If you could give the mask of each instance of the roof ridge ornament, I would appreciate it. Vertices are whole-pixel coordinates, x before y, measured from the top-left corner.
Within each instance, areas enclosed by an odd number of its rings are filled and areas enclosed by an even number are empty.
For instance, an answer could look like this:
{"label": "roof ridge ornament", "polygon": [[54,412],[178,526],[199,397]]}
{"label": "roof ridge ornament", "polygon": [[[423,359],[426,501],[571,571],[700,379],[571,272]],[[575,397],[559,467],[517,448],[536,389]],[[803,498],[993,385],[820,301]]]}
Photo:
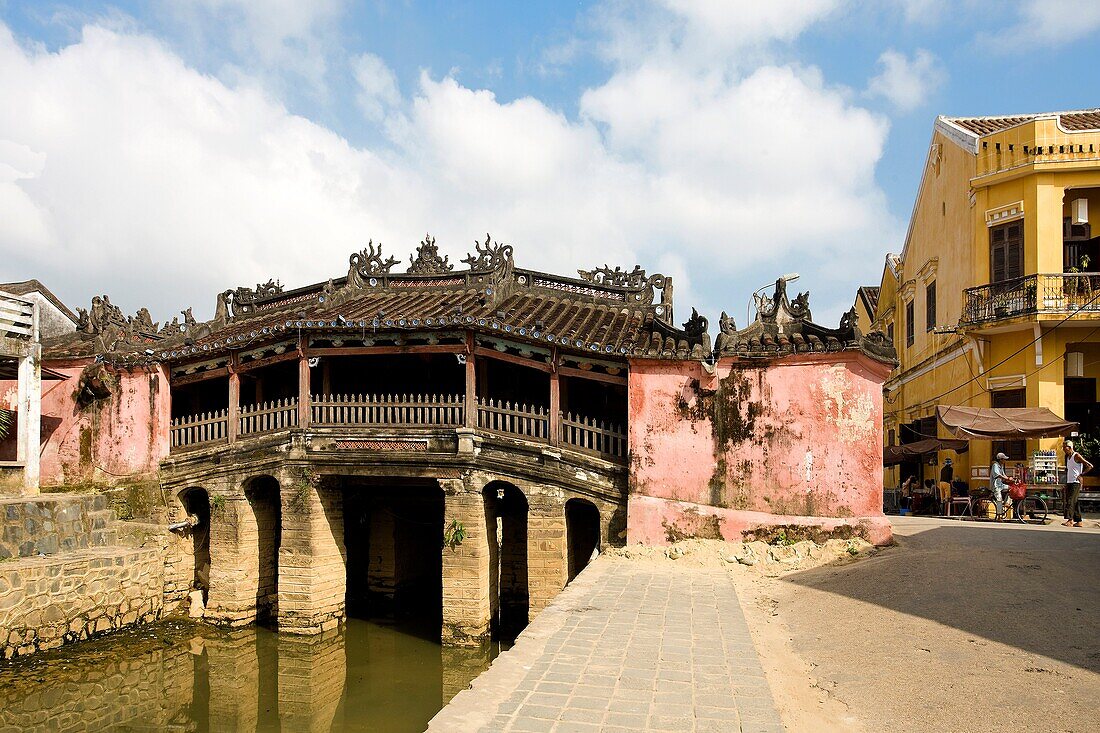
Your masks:
{"label": "roof ridge ornament", "polygon": [[633,270],[627,271],[618,266],[612,270],[606,263],[603,267],[587,270],[581,270],[577,271],[582,280],[603,286],[607,286],[631,288],[639,288],[646,285],[646,271],[636,264]]}
{"label": "roof ridge ornament", "polygon": [[376,247],[371,239],[366,247],[358,252],[353,252],[349,258],[349,268],[348,279],[349,283],[354,283],[361,287],[361,283],[364,279],[379,275],[388,275],[391,269],[401,261],[391,256],[384,260],[382,258],[383,251],[381,241]]}
{"label": "roof ridge ornament", "polygon": [[483,271],[494,270],[503,265],[512,258],[513,250],[511,245],[503,244],[492,241],[491,234],[487,233],[484,245],[475,240],[475,254],[470,254],[460,262],[468,265],[471,271]]}
{"label": "roof ridge ornament", "polygon": [[441,257],[438,252],[438,248],[435,242],[435,238],[426,233],[425,238],[417,249],[415,256],[410,255],[411,263],[406,274],[421,275],[431,275],[444,274],[453,270],[454,266],[448,262],[449,257],[445,255]]}

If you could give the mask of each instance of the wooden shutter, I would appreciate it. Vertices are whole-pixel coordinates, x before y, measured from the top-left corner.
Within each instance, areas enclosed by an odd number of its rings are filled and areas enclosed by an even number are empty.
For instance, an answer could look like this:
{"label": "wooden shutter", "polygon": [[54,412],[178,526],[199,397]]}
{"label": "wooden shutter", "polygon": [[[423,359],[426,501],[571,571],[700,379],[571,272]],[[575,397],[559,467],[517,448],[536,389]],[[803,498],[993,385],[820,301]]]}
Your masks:
{"label": "wooden shutter", "polygon": [[1023,240],[1022,221],[1017,221],[990,228],[990,283],[996,283],[1023,277]]}
{"label": "wooden shutter", "polygon": [[930,331],[934,329],[936,325],[937,316],[936,311],[936,282],[934,281],[926,286],[926,330]]}

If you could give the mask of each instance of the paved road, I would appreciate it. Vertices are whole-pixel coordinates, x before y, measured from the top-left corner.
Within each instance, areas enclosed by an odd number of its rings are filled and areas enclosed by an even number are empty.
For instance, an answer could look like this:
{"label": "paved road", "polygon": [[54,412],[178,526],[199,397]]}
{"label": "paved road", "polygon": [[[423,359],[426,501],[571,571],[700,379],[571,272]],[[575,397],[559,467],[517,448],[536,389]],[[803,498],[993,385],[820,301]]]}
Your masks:
{"label": "paved road", "polygon": [[892,517],[898,544],[867,560],[835,568],[823,567],[777,579],[762,591],[766,598],[750,600],[754,623],[762,616],[767,624],[781,624],[780,635],[792,640],[794,651],[813,668],[813,676],[869,730],[903,733],[933,730],[946,732],[1043,731],[1097,731],[1097,703],[1100,693],[1100,530],[951,521],[941,519]]}
{"label": "paved road", "polygon": [[551,604],[523,634],[517,644],[435,717],[428,731],[552,731],[556,733],[664,731],[777,733],[783,730],[734,588],[725,569],[687,568],[674,563],[646,564],[604,556],[598,559]]}

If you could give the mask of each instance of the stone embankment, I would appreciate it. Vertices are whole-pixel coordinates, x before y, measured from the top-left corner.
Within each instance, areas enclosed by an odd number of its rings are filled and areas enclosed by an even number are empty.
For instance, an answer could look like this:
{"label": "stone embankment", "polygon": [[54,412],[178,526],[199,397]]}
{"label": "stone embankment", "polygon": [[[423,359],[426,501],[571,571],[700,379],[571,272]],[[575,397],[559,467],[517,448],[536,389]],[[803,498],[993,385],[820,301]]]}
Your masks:
{"label": "stone embankment", "polygon": [[155,621],[162,612],[165,594],[165,549],[162,542],[145,547],[120,546],[118,527],[103,495],[56,494],[25,498],[0,498],[0,658],[11,659],[115,630],[135,623]]}

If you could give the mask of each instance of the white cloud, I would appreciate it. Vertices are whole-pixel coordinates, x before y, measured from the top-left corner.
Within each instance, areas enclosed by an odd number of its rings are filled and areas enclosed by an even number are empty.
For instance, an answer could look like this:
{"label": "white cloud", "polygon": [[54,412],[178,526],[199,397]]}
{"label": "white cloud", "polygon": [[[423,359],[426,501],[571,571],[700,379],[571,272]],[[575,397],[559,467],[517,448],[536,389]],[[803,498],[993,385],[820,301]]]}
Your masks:
{"label": "white cloud", "polygon": [[918,49],[911,59],[899,52],[892,50],[885,51],[878,59],[878,64],[882,71],[870,80],[867,91],[868,96],[884,98],[900,111],[905,112],[911,111],[925,104],[929,98],[945,81],[946,75],[937,58],[927,50]]}
{"label": "white cloud", "polygon": [[383,119],[388,110],[398,105],[402,101],[395,75],[380,57],[370,53],[364,53],[352,60],[352,70],[359,88],[357,99],[359,106],[368,119],[378,121]]}
{"label": "white cloud", "polygon": [[[0,207],[16,214],[0,219],[0,257],[24,269],[10,277],[41,277],[75,306],[104,288],[129,312],[148,304],[161,319],[190,304],[209,316],[217,291],[275,276],[294,286],[343,273],[348,254],[372,238],[397,257],[407,256],[427,229],[455,260],[487,229],[499,240],[514,244],[519,265],[563,273],[605,263],[665,268],[674,276],[681,320],[696,303],[709,313],[740,309],[749,291],[797,265],[815,291],[815,315],[832,321],[852,302],[852,279],[876,278],[879,249],[897,230],[873,177],[889,129],[886,120],[852,103],[850,91],[830,86],[814,67],[768,64],[737,73],[715,52],[712,67],[672,38],[659,56],[617,62],[609,79],[584,93],[575,120],[529,96],[503,103],[490,92],[424,74],[405,99],[384,62],[367,54],[353,65],[369,117],[385,117],[386,144],[359,148],[321,125],[289,113],[281,103],[245,77],[231,84],[196,71],[154,38],[88,26],[79,42],[54,53],[20,47],[0,24],[0,141]],[[777,26],[774,18],[749,34],[762,42],[770,34],[788,38],[798,23]]]}
{"label": "white cloud", "polygon": [[1021,49],[1045,46],[1060,46],[1088,37],[1100,29],[1100,4],[1094,0],[1026,0],[1019,5],[1017,22],[1001,31],[982,34],[977,38],[980,44],[1007,54]]}
{"label": "white cloud", "polygon": [[308,82],[316,92],[321,92],[325,85],[331,41],[336,34],[336,22],[344,10],[345,0],[170,0],[164,6],[172,16],[184,22],[193,32],[196,41],[205,51],[223,44],[231,48],[241,69],[250,74],[262,74],[272,82],[281,74],[288,73]]}

